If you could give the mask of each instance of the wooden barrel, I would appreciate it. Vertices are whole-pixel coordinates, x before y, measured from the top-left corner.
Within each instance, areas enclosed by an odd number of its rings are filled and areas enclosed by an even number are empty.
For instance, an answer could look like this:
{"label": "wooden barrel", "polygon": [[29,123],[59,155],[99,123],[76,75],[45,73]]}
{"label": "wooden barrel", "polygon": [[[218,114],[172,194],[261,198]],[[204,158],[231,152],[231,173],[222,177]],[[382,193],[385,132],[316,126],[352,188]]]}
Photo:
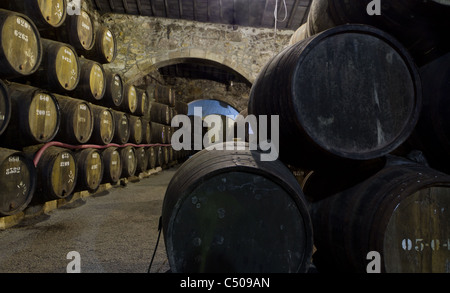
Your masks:
{"label": "wooden barrel", "polygon": [[224,150],[204,150],[194,155],[179,168],[168,185],[163,202],[162,215],[162,224],[167,254],[172,272],[181,273],[208,272],[235,273],[256,273],[307,272],[310,266],[313,244],[312,226],[305,199],[299,184],[284,164],[279,161],[261,161],[261,153],[257,151],[250,151],[247,144],[246,150]]}
{"label": "wooden barrel", "polygon": [[115,122],[115,127],[114,136],[112,140],[112,142],[119,144],[124,144],[128,142],[131,134],[131,128],[130,119],[128,114],[120,111],[114,110],[113,110]]}
{"label": "wooden barrel", "polygon": [[93,132],[94,118],[90,104],[86,101],[81,100],[62,95],[54,94],[60,106],[61,118],[60,128],[55,138],[58,141],[70,144],[86,144],[90,139]]}
{"label": "wooden barrel", "polygon": [[166,146],[162,146],[162,163],[161,161],[162,167],[168,167],[166,166],[170,163],[169,156],[169,147]]}
{"label": "wooden barrel", "polygon": [[110,63],[114,61],[117,55],[117,41],[115,36],[111,30],[107,27],[99,24],[96,28],[94,47],[84,55],[87,58],[96,61],[102,64]]}
{"label": "wooden barrel", "polygon": [[7,10],[0,9],[0,77],[9,79],[17,77],[28,76],[34,73],[38,68],[42,60],[43,51],[40,34],[36,26],[30,18],[23,14]]}
{"label": "wooden barrel", "polygon": [[158,167],[162,167],[164,165],[164,161],[163,156],[162,146],[155,146],[154,148],[155,152],[156,166]]}
{"label": "wooden barrel", "polygon": [[308,37],[306,29],[307,29],[307,23],[304,23],[294,32],[289,41],[289,45],[292,45]]}
{"label": "wooden barrel", "polygon": [[135,175],[137,167],[137,159],[136,155],[135,148],[131,146],[128,146],[120,148],[120,152],[122,165],[122,169],[121,178],[125,178],[130,177]]}
{"label": "wooden barrel", "polygon": [[449,105],[450,93],[450,53],[449,53],[420,68],[423,92],[423,104],[419,120],[412,134],[409,138],[406,144],[409,150],[418,150],[422,151],[431,167],[446,173],[450,174],[450,122],[448,118],[450,115]]}
{"label": "wooden barrel", "polygon": [[93,128],[93,132],[89,141],[90,143],[102,145],[106,145],[112,142],[115,132],[116,127],[115,124],[115,117],[112,109],[97,105],[91,103],[91,107],[93,114],[94,119]]}
{"label": "wooden barrel", "polygon": [[408,138],[414,128],[420,112],[422,99],[420,81],[417,68],[407,52],[400,43],[385,33],[375,28],[363,25],[343,25],[326,31],[288,47],[269,61],[262,70],[251,90],[247,113],[257,115],[279,115],[279,155],[284,161],[310,169],[327,168],[335,161],[350,160],[366,160],[380,157],[394,150]]}
{"label": "wooden barrel", "polygon": [[144,172],[148,170],[148,164],[149,160],[147,151],[145,147],[137,147],[136,149],[135,147],[136,163],[136,174],[138,174]]}
{"label": "wooden barrel", "polygon": [[362,272],[366,272],[369,262],[367,255],[371,250],[380,253],[380,272],[416,273],[449,272],[448,261],[450,250],[448,239],[450,228],[450,177],[433,169],[403,159],[390,157],[385,167],[367,180],[342,192],[315,203],[310,207],[314,231],[314,241],[317,251],[313,256],[318,271]]}
{"label": "wooden barrel", "polygon": [[157,158],[156,154],[155,147],[148,147],[146,148],[148,160],[148,169],[155,169],[157,166]]}
{"label": "wooden barrel", "polygon": [[38,182],[35,199],[39,201],[47,201],[61,199],[69,199],[72,195],[77,183],[77,179],[78,169],[73,152],[71,150],[54,146],[51,146],[44,151],[41,156],[37,165],[37,182]]}
{"label": "wooden barrel", "polygon": [[137,103],[136,110],[134,114],[135,115],[142,116],[148,118],[150,117],[150,101],[145,90],[138,88],[136,88],[136,96]]}
{"label": "wooden barrel", "polygon": [[0,215],[4,216],[17,214],[26,208],[33,198],[36,187],[36,170],[32,160],[27,157],[24,153],[14,150],[4,148],[0,148],[0,184],[1,188],[0,197]]}
{"label": "wooden barrel", "polygon": [[73,154],[77,163],[78,170],[77,181],[77,185],[75,190],[80,191],[86,190],[90,192],[95,192],[99,187],[103,177],[104,169],[101,153],[99,150],[91,148],[84,149],[78,150]]}
{"label": "wooden barrel", "polygon": [[143,132],[142,120],[140,116],[130,115],[129,114],[130,126],[130,136],[129,141],[130,143],[139,144],[142,142]]}
{"label": "wooden barrel", "polygon": [[151,133],[152,133],[151,137],[152,143],[156,143],[165,144],[166,140],[166,130],[165,125],[159,123],[151,122]]}
{"label": "wooden barrel", "polygon": [[0,8],[11,10],[22,13],[28,16],[34,23],[39,29],[43,29],[56,28],[62,25],[66,19],[67,9],[67,0],[52,0],[48,1],[24,0],[20,1],[14,0],[2,0],[0,4]]}
{"label": "wooden barrel", "polygon": [[82,99],[91,102],[95,103],[103,99],[106,89],[105,72],[103,68],[102,64],[85,58],[80,58],[80,81],[73,95],[76,98]]}
{"label": "wooden barrel", "polygon": [[170,123],[170,108],[168,105],[156,102],[151,102],[150,109],[150,117],[151,121],[162,124],[169,125]]}
{"label": "wooden barrel", "polygon": [[151,125],[150,121],[144,118],[142,118],[142,142],[140,142],[144,144],[148,144],[152,143],[151,134],[152,136],[151,129]]}
{"label": "wooden barrel", "polygon": [[4,82],[0,79],[0,137],[7,127],[8,127],[11,116],[11,100],[8,91],[7,87]]}
{"label": "wooden barrel", "polygon": [[42,38],[43,54],[43,59],[37,71],[29,77],[18,79],[22,83],[30,82],[33,86],[44,88],[54,92],[63,94],[74,91],[80,82],[80,67],[79,58],[75,50],[71,45],[53,40]]}
{"label": "wooden barrel", "polygon": [[2,136],[0,136],[0,142],[3,146],[7,146],[13,148],[20,148],[26,146],[49,142],[57,135],[60,127],[61,117],[59,104],[53,94],[41,89],[16,83],[9,83],[8,86],[9,95],[11,99],[11,119],[8,127]]}
{"label": "wooden barrel", "polygon": [[430,1],[410,0],[399,0],[394,2],[382,3],[380,10],[381,15],[377,16],[372,16],[367,13],[367,9],[371,0],[353,0],[347,1],[317,0],[312,2],[311,8],[308,17],[308,28],[310,35],[316,34],[334,26],[349,23],[357,23],[370,25],[378,28],[388,33],[400,41],[409,51],[420,66],[426,64],[450,49],[450,42],[447,37],[450,24],[450,20],[448,16],[450,13],[450,6],[441,5],[435,2]]}
{"label": "wooden barrel", "polygon": [[176,100],[175,105],[175,109],[177,113],[177,114],[188,115],[189,109],[187,108],[189,108],[188,104],[182,101]]}
{"label": "wooden barrel", "polygon": [[120,152],[117,147],[109,147],[102,150],[102,155],[104,170],[103,178],[102,179],[102,183],[107,183],[116,184],[120,180],[122,172],[122,166]]}
{"label": "wooden barrel", "polygon": [[154,88],[155,93],[154,94],[155,101],[169,106],[170,107],[174,107],[175,105],[175,101],[176,101],[174,92],[171,87],[158,84],[156,84]]}
{"label": "wooden barrel", "polygon": [[87,10],[81,9],[80,13],[68,14],[64,23],[57,30],[52,30],[42,31],[43,36],[47,38],[55,39],[62,42],[67,43],[73,46],[76,50],[79,55],[85,55],[88,51],[92,50],[95,43],[95,30],[93,21]]}
{"label": "wooden barrel", "polygon": [[138,103],[137,100],[137,94],[135,85],[127,84],[124,87],[124,97],[119,109],[125,112],[130,114],[134,114],[136,112]]}
{"label": "wooden barrel", "polygon": [[124,88],[122,76],[120,74],[108,69],[104,68],[105,72],[105,91],[104,96],[102,100],[102,105],[110,107],[114,109],[119,109],[123,101],[124,95]]}

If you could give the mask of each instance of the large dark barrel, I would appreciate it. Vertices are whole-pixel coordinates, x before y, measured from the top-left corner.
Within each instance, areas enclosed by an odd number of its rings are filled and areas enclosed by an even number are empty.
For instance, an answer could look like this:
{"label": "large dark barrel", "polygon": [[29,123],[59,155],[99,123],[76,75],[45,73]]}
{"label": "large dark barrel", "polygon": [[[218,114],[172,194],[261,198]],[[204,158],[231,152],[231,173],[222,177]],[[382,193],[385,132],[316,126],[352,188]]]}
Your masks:
{"label": "large dark barrel", "polygon": [[135,147],[136,163],[136,174],[147,171],[148,167],[148,164],[149,160],[147,151],[145,147],[137,147],[136,149]]}
{"label": "large dark barrel", "polygon": [[168,105],[168,106],[173,107],[175,106],[175,101],[176,101],[174,92],[171,87],[158,84],[157,83],[154,87],[154,97],[156,102]]}
{"label": "large dark barrel", "polygon": [[449,119],[450,115],[450,53],[447,54],[420,68],[420,73],[422,81],[423,95],[423,104],[421,114],[418,122],[406,145],[412,150],[416,149],[422,151],[431,167],[450,174],[450,123]]}
{"label": "large dark barrel", "polygon": [[431,168],[403,159],[390,157],[385,167],[374,175],[361,183],[342,192],[312,204],[310,212],[314,230],[314,243],[317,249],[313,259],[319,272],[358,272],[365,273],[369,264],[368,253],[374,251],[380,254],[381,272],[426,273],[449,272],[448,260],[450,245],[448,237],[450,230],[450,177]]}
{"label": "large dark barrel", "polygon": [[101,183],[108,183],[115,184],[119,181],[121,177],[122,169],[121,158],[119,149],[116,147],[108,147],[102,151],[102,155],[104,170],[103,178]]}
{"label": "large dark barrel", "polygon": [[92,135],[93,131],[94,119],[91,107],[91,104],[85,101],[65,96],[54,94],[60,106],[61,118],[60,128],[55,138],[58,141],[71,144],[84,144],[88,142]]}
{"label": "large dark barrel", "polygon": [[414,128],[420,112],[422,99],[419,75],[414,63],[402,45],[389,35],[378,29],[363,25],[343,25],[326,31],[288,47],[273,58],[265,65],[251,89],[248,110],[248,114],[261,115],[279,115],[279,152],[281,159],[293,165],[298,165],[308,169],[327,168],[335,161],[346,160],[366,160],[380,157],[394,150],[408,138]]}
{"label": "large dark barrel", "polygon": [[105,89],[105,93],[102,102],[103,106],[104,105],[118,110],[124,99],[124,88],[122,76],[120,74],[108,69],[105,69],[105,82],[106,84]]}
{"label": "large dark barrel", "polygon": [[131,146],[126,146],[128,147],[124,147],[120,148],[120,153],[122,165],[122,169],[121,178],[125,178],[130,177],[135,175],[137,167],[137,159],[136,155],[135,148]]}
{"label": "large dark barrel", "polygon": [[175,105],[175,109],[178,115],[179,114],[188,115],[189,109],[189,108],[188,104],[182,101],[176,100]]}
{"label": "large dark barrel", "polygon": [[77,185],[75,190],[79,191],[86,190],[90,192],[95,192],[99,187],[103,177],[104,169],[101,153],[99,150],[91,148],[77,150],[74,154],[78,169],[77,181]]}
{"label": "large dark barrel", "polygon": [[91,143],[102,145],[106,145],[110,143],[114,136],[116,127],[115,124],[115,117],[112,109],[97,105],[91,103],[91,109],[94,117],[93,130],[91,137],[89,141]]}
{"label": "large dark barrel", "polygon": [[177,170],[167,188],[163,203],[162,214],[162,223],[167,255],[172,272],[183,273],[206,272],[250,273],[307,272],[310,266],[313,244],[312,226],[305,199],[299,184],[287,168],[279,161],[261,161],[261,152],[248,150],[248,145],[246,150],[204,150],[193,156]]}
{"label": "large dark barrel", "polygon": [[75,91],[74,92],[73,97],[89,101],[95,103],[103,99],[105,93],[106,87],[105,72],[103,68],[102,64],[85,58],[80,58],[80,81]]}
{"label": "large dark barrel", "polygon": [[153,122],[150,123],[151,127],[151,137],[152,143],[158,143],[165,144],[166,142],[166,137],[167,135],[165,125],[159,123]]}
{"label": "large dark barrel", "polygon": [[156,154],[155,147],[147,147],[146,150],[147,148],[148,165],[148,169],[155,169],[157,165],[157,159]]}
{"label": "large dark barrel", "polygon": [[0,148],[0,185],[1,189],[0,196],[0,216],[13,215],[20,212],[26,208],[32,199],[36,188],[36,171],[32,160],[26,156],[24,153],[4,148]]}
{"label": "large dark barrel", "polygon": [[448,38],[448,28],[450,25],[450,6],[441,5],[434,1],[411,0],[381,1],[381,15],[369,15],[367,12],[368,5],[373,0],[352,0],[346,1],[324,0],[314,0],[311,5],[307,23],[307,35],[311,36],[332,27],[348,23],[355,23],[371,25],[380,29],[390,34],[400,41],[410,52],[419,65],[423,65],[446,52],[450,49],[450,41]]}
{"label": "large dark barrel", "polygon": [[170,119],[170,108],[168,105],[156,102],[151,102],[150,105],[150,119],[152,122],[161,123],[159,124],[169,125],[171,120]]}
{"label": "large dark barrel", "polygon": [[11,99],[11,119],[8,127],[2,136],[0,136],[0,144],[12,148],[20,148],[26,146],[49,142],[56,136],[59,130],[61,118],[59,104],[54,96],[45,90],[29,86],[16,83],[9,83],[8,86],[9,95]]}
{"label": "large dark barrel", "polygon": [[12,78],[26,76],[34,73],[38,68],[42,60],[43,53],[41,39],[39,32],[36,26],[30,18],[24,14],[2,9],[0,9],[0,77],[5,78]]}
{"label": "large dark barrel", "polygon": [[46,201],[62,199],[69,199],[72,195],[77,183],[77,174],[78,170],[75,158],[73,153],[71,150],[55,146],[51,146],[43,152],[37,164],[37,188],[33,202]]}
{"label": "large dark barrel", "polygon": [[150,112],[150,101],[145,90],[138,88],[136,88],[136,97],[137,103],[136,110],[134,114],[134,115],[141,116],[148,118],[149,118]]}
{"label": "large dark barrel", "polygon": [[131,133],[131,126],[129,116],[128,114],[120,111],[114,110],[113,111],[115,122],[115,127],[114,136],[112,140],[112,142],[114,142],[118,144],[123,144],[127,143],[130,137]]}
{"label": "large dark barrel", "polygon": [[11,116],[11,99],[10,99],[7,87],[4,82],[0,79],[0,137],[7,127],[8,127]]}
{"label": "large dark barrel", "polygon": [[143,135],[143,131],[142,120],[140,116],[130,115],[129,114],[130,128],[130,134],[129,141],[130,143],[139,144],[142,142]]}
{"label": "large dark barrel", "polygon": [[78,86],[80,79],[80,67],[79,58],[73,46],[53,40],[42,38],[43,54],[43,59],[38,69],[35,73],[28,77],[18,80],[23,83],[28,82],[35,86],[44,88],[57,93],[62,93],[62,94],[73,91]]}
{"label": "large dark barrel", "polygon": [[141,116],[142,126],[142,141],[141,143],[145,144],[149,144],[152,142],[151,137],[152,133],[151,132],[151,122],[148,120],[142,117]]}
{"label": "large dark barrel", "polygon": [[48,0],[44,1],[28,0],[1,0],[0,7],[6,9],[16,11],[24,14],[28,16],[35,24],[39,29],[43,29],[56,28],[62,25],[66,19],[67,7],[67,0]]}
{"label": "large dark barrel", "polygon": [[162,167],[165,163],[164,164],[163,154],[163,150],[162,152],[163,147],[161,146],[156,146],[154,147],[155,153],[155,161],[157,167]]}
{"label": "large dark barrel", "polygon": [[98,25],[95,30],[96,31],[95,36],[95,42],[93,48],[85,53],[85,57],[92,60],[96,61],[102,64],[110,63],[114,61],[117,55],[117,41],[115,36],[112,31],[108,28],[102,25]]}

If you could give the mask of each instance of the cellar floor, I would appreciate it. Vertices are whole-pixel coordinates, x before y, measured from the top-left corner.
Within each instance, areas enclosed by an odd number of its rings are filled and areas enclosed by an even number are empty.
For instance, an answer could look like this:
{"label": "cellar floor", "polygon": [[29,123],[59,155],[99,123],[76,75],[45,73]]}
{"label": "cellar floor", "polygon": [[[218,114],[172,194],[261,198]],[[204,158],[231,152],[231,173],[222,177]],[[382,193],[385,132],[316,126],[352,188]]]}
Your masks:
{"label": "cellar floor", "polygon": [[[79,268],[82,273],[147,273],[158,238],[158,223],[161,212],[165,191],[178,166],[161,170],[143,178],[138,177],[90,195],[71,200],[69,203],[36,215],[23,217],[17,224],[0,231],[0,273],[64,273]],[[152,273],[166,273],[170,268],[167,261],[162,232],[150,271]],[[79,265],[73,265],[79,259]]]}

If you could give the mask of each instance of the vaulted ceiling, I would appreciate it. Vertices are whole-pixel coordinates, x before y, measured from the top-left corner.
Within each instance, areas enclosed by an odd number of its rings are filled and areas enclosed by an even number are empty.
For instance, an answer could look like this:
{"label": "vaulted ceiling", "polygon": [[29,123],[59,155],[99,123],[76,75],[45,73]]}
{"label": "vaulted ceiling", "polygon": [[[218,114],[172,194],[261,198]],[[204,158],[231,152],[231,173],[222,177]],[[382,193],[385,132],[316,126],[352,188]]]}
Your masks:
{"label": "vaulted ceiling", "polygon": [[92,0],[94,6],[101,14],[108,13],[120,13],[147,16],[162,17],[174,19],[183,19],[203,22],[218,23],[242,26],[273,28],[275,27],[275,13],[277,18],[276,25],[277,29],[286,29],[295,30],[306,21],[306,17],[310,4],[312,0]]}

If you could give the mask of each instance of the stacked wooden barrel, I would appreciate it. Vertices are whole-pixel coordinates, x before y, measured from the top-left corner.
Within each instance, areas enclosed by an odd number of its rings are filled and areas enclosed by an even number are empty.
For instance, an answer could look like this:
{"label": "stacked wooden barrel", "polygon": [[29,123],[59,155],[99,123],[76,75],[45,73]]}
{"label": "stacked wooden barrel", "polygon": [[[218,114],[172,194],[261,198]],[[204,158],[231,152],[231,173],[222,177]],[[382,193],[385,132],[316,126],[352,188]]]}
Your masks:
{"label": "stacked wooden barrel", "polygon": [[[306,23],[293,34],[289,46],[271,59],[261,71],[251,90],[248,108],[249,115],[279,115],[279,151],[280,159],[294,170],[301,170],[303,175],[298,178],[309,204],[316,250],[312,259],[319,272],[362,272],[371,271],[390,272],[449,272],[450,243],[448,238],[450,218],[450,172],[448,107],[449,89],[450,48],[447,36],[449,7],[433,1],[399,1],[383,2],[380,16],[370,16],[365,12],[370,0],[341,1],[314,0]],[[373,255],[379,256],[373,263]]]}
{"label": "stacked wooden barrel", "polygon": [[[136,175],[159,166],[165,166],[176,160],[167,135],[171,133],[170,120],[173,116],[175,106],[170,87],[159,90],[156,96],[147,97],[149,92],[126,82],[120,73],[107,68],[106,64],[113,62],[117,55],[117,45],[115,33],[91,16],[90,11],[81,8],[80,14],[67,14],[67,0],[37,1],[7,1],[0,2],[0,147],[1,151],[0,160],[2,189],[5,181],[7,191],[0,196],[2,207],[0,214],[9,215],[22,211],[28,204],[41,203],[51,200],[70,199],[76,191],[95,192],[101,184],[116,184],[120,179]],[[155,113],[157,123],[164,122],[164,140],[159,140],[152,133],[151,101],[169,107],[167,120],[161,121]]]}

